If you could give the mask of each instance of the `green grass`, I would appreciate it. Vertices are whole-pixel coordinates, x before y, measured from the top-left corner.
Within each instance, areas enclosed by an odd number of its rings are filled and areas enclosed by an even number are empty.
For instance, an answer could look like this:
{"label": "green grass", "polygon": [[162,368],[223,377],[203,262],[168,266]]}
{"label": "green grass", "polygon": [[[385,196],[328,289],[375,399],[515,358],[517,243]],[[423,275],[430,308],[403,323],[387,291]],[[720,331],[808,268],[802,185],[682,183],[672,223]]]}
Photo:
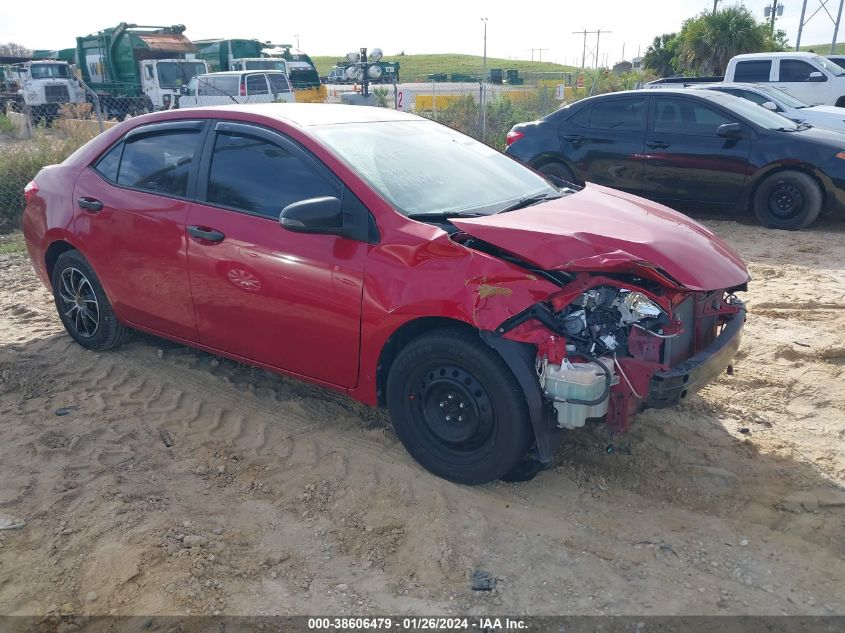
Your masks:
{"label": "green grass", "polygon": [[[427,54],[423,55],[384,56],[386,60],[400,62],[400,81],[424,80],[427,75],[435,73],[481,75],[483,68],[483,56],[454,54]],[[546,62],[493,58],[487,57],[487,68],[518,69],[520,74],[545,72],[552,73],[571,72],[578,70],[573,67]],[[320,75],[325,76],[343,55],[312,57]]]}
{"label": "green grass", "polygon": [[[824,56],[829,54],[830,46],[830,42],[822,44],[805,45],[800,47],[800,51],[808,51],[812,49],[814,51],[818,54]],[[834,54],[840,55],[845,54],[845,42],[841,43],[837,43],[834,50]]]}
{"label": "green grass", "polygon": [[22,233],[18,232],[15,232],[7,235],[0,236],[0,255],[13,254],[26,252],[25,242]]}

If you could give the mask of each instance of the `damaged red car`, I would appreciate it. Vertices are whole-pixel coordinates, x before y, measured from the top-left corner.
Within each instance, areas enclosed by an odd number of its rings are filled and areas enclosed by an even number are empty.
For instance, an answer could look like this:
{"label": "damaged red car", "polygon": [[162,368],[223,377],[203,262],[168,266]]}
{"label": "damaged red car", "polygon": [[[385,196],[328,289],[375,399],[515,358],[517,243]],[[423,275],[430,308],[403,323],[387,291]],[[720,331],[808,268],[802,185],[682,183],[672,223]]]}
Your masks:
{"label": "damaged red car", "polygon": [[316,104],[264,104],[162,112],[128,120],[100,135],[61,164],[44,168],[26,188],[25,237],[35,270],[54,295],[58,314],[71,337],[85,347],[102,351],[123,342],[131,330],[140,330],[346,393],[368,405],[388,407],[399,439],[421,465],[441,477],[469,484],[525,478],[551,462],[562,434],[591,420],[603,420],[612,433],[622,433],[642,408],[675,406],[727,368],[739,345],[746,309],[734,293],[746,289],[749,273],[738,255],[706,228],[659,204],[595,185],[578,190],[550,182],[516,161],[454,130],[412,115],[379,108]]}

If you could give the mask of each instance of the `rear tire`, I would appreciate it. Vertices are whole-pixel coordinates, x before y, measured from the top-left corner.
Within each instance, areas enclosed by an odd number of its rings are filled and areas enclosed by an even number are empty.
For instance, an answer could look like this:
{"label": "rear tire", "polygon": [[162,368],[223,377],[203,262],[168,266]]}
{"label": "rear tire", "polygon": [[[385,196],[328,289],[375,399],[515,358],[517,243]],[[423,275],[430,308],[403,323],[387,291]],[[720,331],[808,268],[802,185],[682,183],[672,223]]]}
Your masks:
{"label": "rear tire", "polygon": [[130,330],[118,321],[99,280],[87,260],[76,249],[62,253],[58,258],[52,272],[52,283],[55,304],[61,321],[72,338],[83,347],[100,351],[112,348],[121,344],[128,338]]}
{"label": "rear tire", "polygon": [[822,191],[816,180],[807,174],[795,171],[782,171],[767,177],[758,187],[753,200],[753,209],[760,223],[767,228],[790,230],[798,230],[806,227],[816,220],[822,210],[823,198]]}
{"label": "rear tire", "polygon": [[576,178],[572,170],[564,164],[559,162],[551,162],[543,165],[538,168],[538,171],[547,176],[558,179],[564,182],[579,186],[581,185]]}
{"label": "rear tire", "polygon": [[400,351],[391,368],[387,383],[387,402],[396,433],[408,452],[425,468],[437,476],[463,484],[483,484],[500,478],[513,471],[528,450],[533,439],[528,410],[523,393],[511,371],[500,356],[473,332],[448,328],[433,331],[413,340]]}

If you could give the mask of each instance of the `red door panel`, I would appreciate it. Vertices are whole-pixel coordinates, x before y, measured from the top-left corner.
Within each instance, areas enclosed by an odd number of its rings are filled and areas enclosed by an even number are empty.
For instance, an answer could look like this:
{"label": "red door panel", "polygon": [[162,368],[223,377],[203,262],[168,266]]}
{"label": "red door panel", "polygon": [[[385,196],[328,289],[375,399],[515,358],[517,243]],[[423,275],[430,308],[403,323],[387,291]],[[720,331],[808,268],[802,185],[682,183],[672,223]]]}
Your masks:
{"label": "red door panel", "polygon": [[353,387],[357,383],[361,307],[366,244],[334,236],[292,233],[282,228],[275,220],[194,203],[186,224],[220,232],[226,236],[218,244],[199,238],[188,238],[188,264],[200,343],[287,371],[345,387]]}
{"label": "red door panel", "polygon": [[188,340],[196,340],[196,329],[187,271],[185,223],[191,203],[154,194],[126,189],[109,184],[89,168],[83,171],[75,186],[73,200],[86,196],[103,202],[103,209],[96,213],[76,208],[76,233],[96,273],[101,280],[118,315],[126,321]]}

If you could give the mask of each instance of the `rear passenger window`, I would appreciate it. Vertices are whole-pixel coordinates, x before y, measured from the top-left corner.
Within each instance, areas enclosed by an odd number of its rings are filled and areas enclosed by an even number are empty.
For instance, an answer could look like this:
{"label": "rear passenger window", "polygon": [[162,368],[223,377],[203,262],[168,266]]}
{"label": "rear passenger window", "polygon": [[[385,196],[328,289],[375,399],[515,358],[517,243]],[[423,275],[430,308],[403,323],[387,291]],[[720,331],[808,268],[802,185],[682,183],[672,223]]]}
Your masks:
{"label": "rear passenger window", "polygon": [[258,214],[277,219],[284,207],[294,202],[321,196],[340,196],[339,186],[324,178],[314,166],[280,146],[259,138],[240,134],[219,132],[216,138],[209,179],[207,199],[209,203]]}
{"label": "rear passenger window", "polygon": [[183,197],[187,194],[187,185],[193,159],[200,136],[199,130],[180,130],[143,136],[136,139],[132,138],[125,142],[117,178],[118,184],[170,196]]}
{"label": "rear passenger window", "polygon": [[268,94],[267,83],[264,74],[259,74],[257,75],[248,75],[246,78],[246,82],[247,92],[249,95]]}
{"label": "rear passenger window", "polygon": [[567,120],[567,123],[579,127],[587,128],[589,126],[590,108],[585,108]]}
{"label": "rear passenger window", "polygon": [[772,60],[750,60],[748,61],[741,61],[736,64],[734,72],[734,77],[733,81],[740,82],[749,82],[758,83],[770,81],[770,75]]}
{"label": "rear passenger window", "polygon": [[197,78],[198,84],[198,95],[203,96],[237,96],[239,89],[239,80],[238,76],[204,77],[201,76]]}
{"label": "rear passenger window", "polygon": [[589,128],[594,129],[628,131],[641,131],[643,127],[643,114],[645,110],[645,98],[631,98],[629,99],[611,99],[598,102],[591,108],[590,115]]}
{"label": "rear passenger window", "polygon": [[270,85],[273,93],[287,92],[291,91],[290,85],[286,76],[282,74],[268,74],[267,76],[270,82]]}
{"label": "rear passenger window", "polygon": [[780,65],[780,82],[806,82],[810,80],[810,74],[814,72],[819,72],[817,68],[801,60],[781,60]]}

